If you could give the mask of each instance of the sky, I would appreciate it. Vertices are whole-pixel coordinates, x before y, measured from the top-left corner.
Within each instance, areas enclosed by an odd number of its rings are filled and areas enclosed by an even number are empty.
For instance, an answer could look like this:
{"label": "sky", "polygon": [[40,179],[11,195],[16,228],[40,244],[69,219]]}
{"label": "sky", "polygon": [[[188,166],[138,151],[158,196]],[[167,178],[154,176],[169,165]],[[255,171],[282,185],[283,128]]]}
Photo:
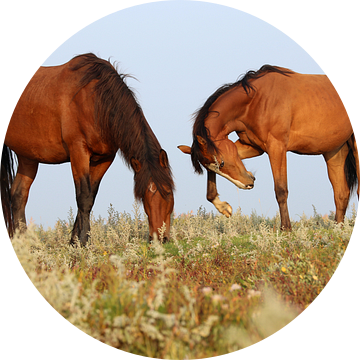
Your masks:
{"label": "sky", "polygon": [[[38,65],[51,66],[62,64],[79,54],[92,52],[102,58],[118,62],[120,72],[133,75],[137,80],[128,79],[127,84],[134,89],[146,118],[163,148],[167,151],[176,185],[174,214],[186,213],[203,207],[208,211],[218,212],[206,199],[206,175],[200,176],[194,173],[189,156],[183,154],[177,149],[178,145],[191,145],[192,115],[219,86],[234,81],[248,70],[256,70],[264,64],[286,67],[301,73],[319,74],[324,72],[314,59],[290,38],[272,25],[244,12],[228,7],[210,3],[187,1],[169,1],[139,5],[119,11],[95,21],[73,35]],[[327,176],[326,164],[322,156],[300,156],[288,153],[289,212],[292,220],[299,220],[302,214],[313,215],[313,205],[319,213],[324,214],[335,210],[332,188]],[[53,226],[57,219],[66,219],[70,208],[76,209],[73,180],[69,163],[57,166],[41,164],[36,178],[31,188],[26,210],[27,220],[46,226]],[[217,176],[218,189],[221,200],[229,202],[234,211],[240,207],[243,214],[250,215],[254,210],[258,214],[272,217],[278,212],[278,206],[275,198],[273,179],[267,154],[244,161],[245,167],[256,175],[255,188],[249,191],[240,190],[227,180]],[[93,215],[106,217],[110,203],[118,211],[132,212],[134,201],[133,190],[133,174],[118,156],[103,178],[93,209]],[[236,140],[236,134],[231,134],[230,139]]]}

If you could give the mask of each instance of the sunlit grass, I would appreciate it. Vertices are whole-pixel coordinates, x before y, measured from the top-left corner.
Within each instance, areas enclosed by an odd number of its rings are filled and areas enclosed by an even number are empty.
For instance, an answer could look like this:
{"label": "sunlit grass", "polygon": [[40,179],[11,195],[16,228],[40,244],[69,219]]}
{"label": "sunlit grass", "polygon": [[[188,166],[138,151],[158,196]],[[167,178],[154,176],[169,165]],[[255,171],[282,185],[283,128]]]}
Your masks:
{"label": "sunlit grass", "polygon": [[21,263],[33,283],[52,306],[75,326],[102,342],[132,353],[150,357],[179,359],[211,357],[238,350],[262,340],[287,324],[305,309],[320,293],[335,271],[348,245],[354,224],[355,213],[341,225],[336,225],[329,216],[320,216],[315,209],[312,217],[303,216],[297,223],[293,222],[293,232],[281,232],[279,217],[263,218],[254,213],[249,216],[243,215],[239,209],[230,219],[207,212],[202,207],[195,213],[181,214],[172,218],[171,242],[163,245],[156,241],[149,246],[147,221],[136,203],[132,214],[117,212],[113,207],[109,208],[107,218],[92,218],[90,240],[86,247],[68,245],[74,220],[71,209],[67,220],[59,220],[53,228],[45,229],[34,224],[25,235],[16,234],[13,245]]}

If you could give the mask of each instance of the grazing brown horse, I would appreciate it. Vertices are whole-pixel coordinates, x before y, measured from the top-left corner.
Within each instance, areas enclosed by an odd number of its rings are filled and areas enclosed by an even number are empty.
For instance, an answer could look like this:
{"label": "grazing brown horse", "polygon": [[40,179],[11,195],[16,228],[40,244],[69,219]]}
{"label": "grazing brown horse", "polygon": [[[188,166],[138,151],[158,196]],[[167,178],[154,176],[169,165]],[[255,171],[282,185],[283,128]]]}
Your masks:
{"label": "grazing brown horse", "polygon": [[[359,178],[358,153],[352,127],[344,107],[336,91],[329,80],[325,75],[312,75],[300,74],[284,68],[265,65],[257,71],[249,71],[237,82],[224,85],[212,94],[195,115],[192,146],[179,146],[180,150],[190,155],[196,172],[202,173],[201,165],[206,168],[208,174],[207,199],[223,214],[229,217],[233,210],[228,203],[220,201],[216,187],[216,174],[222,175],[241,189],[253,189],[255,177],[245,169],[241,160],[267,153],[270,161],[274,180],[276,198],[279,205],[282,228],[290,231],[291,227],[287,204],[288,191],[287,180],[286,151],[290,151],[299,154],[315,155],[322,154],[327,164],[328,173],[334,192],[336,211],[335,218],[337,222],[343,222],[351,191]],[[235,131],[239,138],[235,143],[228,139],[228,135]],[[357,192],[359,197],[359,186]]]}
{"label": "grazing brown horse", "polygon": [[[169,238],[170,216],[174,206],[173,191],[174,186],[166,152],[160,146],[132,92],[124,82],[125,75],[120,75],[110,63],[91,54],[84,54],[74,58],[64,65],[52,67],[41,67],[35,74],[24,91],[15,109],[9,124],[3,148],[1,167],[1,193],[4,215],[10,237],[16,229],[26,224],[25,209],[30,187],[35,178],[39,163],[58,164],[70,161],[75,185],[78,210],[71,238],[71,244],[78,238],[83,246],[87,242],[90,226],[89,217],[101,179],[113,161],[118,150],[126,162],[134,171],[134,192],[136,199],[142,200],[149,222],[150,239],[166,223],[165,241]],[[13,180],[11,150],[17,154],[18,167],[16,175]]]}

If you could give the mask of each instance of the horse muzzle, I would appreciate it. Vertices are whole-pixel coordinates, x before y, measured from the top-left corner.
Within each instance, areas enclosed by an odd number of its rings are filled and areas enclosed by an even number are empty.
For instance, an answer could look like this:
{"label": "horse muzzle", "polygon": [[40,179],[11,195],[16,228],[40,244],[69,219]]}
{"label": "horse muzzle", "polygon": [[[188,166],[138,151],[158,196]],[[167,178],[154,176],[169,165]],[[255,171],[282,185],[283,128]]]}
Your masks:
{"label": "horse muzzle", "polygon": [[250,189],[254,188],[254,183],[256,179],[251,172],[248,172],[248,175],[252,182],[252,183],[245,185],[245,189]]}

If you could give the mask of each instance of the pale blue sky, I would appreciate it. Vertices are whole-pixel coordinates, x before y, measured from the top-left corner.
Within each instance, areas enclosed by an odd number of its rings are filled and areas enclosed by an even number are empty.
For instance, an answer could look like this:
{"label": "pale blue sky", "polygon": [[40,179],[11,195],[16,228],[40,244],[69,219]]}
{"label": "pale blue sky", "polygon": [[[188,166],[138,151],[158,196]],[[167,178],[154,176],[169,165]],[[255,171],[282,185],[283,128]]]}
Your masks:
{"label": "pale blue sky", "polygon": [[[199,108],[213,91],[224,83],[233,82],[242,74],[251,69],[256,70],[265,63],[286,67],[301,73],[324,73],[311,56],[286,35],[267,23],[244,12],[220,5],[201,2],[172,1],[145,4],[116,12],[93,23],[71,37],[44,61],[43,65],[56,65],[64,63],[77,54],[92,52],[103,58],[118,61],[120,71],[134,75],[138,81],[129,79],[128,83],[135,91],[149,123],[169,157],[176,183],[175,214],[196,210],[201,206],[216,212],[212,205],[205,200],[206,176],[194,175],[189,157],[181,153],[176,146],[182,144],[191,145],[192,113]],[[298,220],[303,213],[311,215],[315,206],[318,212],[325,213],[335,209],[332,188],[327,176],[325,161],[321,156],[310,157],[288,154],[289,206],[291,219]],[[32,186],[26,212],[28,220],[32,218],[36,223],[53,226],[57,218],[66,219],[70,206],[76,210],[73,182],[69,164],[53,166],[41,164],[36,180]],[[250,214],[254,208],[259,215],[274,216],[278,210],[273,188],[273,180],[267,155],[245,161],[245,166],[256,175],[255,188],[249,191],[239,190],[225,179],[218,177],[218,189],[222,200],[230,202],[234,210],[240,206],[243,213]],[[133,175],[118,157],[103,178],[93,210],[95,216],[106,216],[108,207],[111,202],[116,210],[131,212],[133,205]]]}

